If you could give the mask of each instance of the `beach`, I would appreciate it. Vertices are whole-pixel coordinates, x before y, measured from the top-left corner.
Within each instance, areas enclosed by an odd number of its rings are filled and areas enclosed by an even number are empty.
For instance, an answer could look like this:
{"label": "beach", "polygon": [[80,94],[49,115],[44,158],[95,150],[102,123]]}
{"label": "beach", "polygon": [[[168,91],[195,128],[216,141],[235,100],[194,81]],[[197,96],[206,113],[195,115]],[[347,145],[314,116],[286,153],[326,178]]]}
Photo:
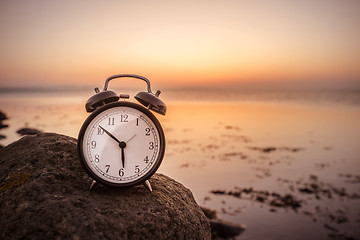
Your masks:
{"label": "beach", "polygon": [[[360,176],[359,172],[360,166],[360,115],[359,92],[272,92],[230,91],[218,92],[207,90],[177,90],[179,92],[163,91],[162,96],[169,110],[165,116],[156,115],[164,128],[166,140],[166,150],[164,160],[158,171],[180,182],[190,189],[199,205],[216,211],[219,218],[238,224],[244,224],[248,228],[236,239],[357,239],[360,235]],[[88,115],[85,110],[85,102],[93,94],[91,90],[68,93],[54,92],[1,93],[0,98],[0,109],[9,118],[4,122],[10,126],[0,130],[0,134],[5,135],[5,139],[0,140],[0,145],[6,145],[20,138],[16,131],[25,127],[77,137],[80,127]]]}

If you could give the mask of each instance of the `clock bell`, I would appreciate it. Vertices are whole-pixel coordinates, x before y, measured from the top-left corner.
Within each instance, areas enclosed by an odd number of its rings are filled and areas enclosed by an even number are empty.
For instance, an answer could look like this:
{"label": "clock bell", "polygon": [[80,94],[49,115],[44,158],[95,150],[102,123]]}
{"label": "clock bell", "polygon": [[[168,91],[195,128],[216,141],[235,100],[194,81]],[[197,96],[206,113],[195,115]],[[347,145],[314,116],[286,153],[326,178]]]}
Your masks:
{"label": "clock bell", "polygon": [[147,108],[153,111],[165,116],[167,108],[164,102],[159,98],[160,93],[159,89],[155,94],[151,91],[150,81],[146,78],[142,76],[131,74],[120,74],[114,75],[106,79],[104,87],[102,91],[95,87],[96,94],[89,98],[85,106],[87,112],[93,112],[97,108],[109,103],[119,101],[120,97],[125,98],[129,98],[128,95],[122,95],[118,96],[115,92],[108,90],[108,84],[112,79],[125,77],[141,79],[147,83],[147,91],[140,92],[136,94],[134,98],[140,103]]}

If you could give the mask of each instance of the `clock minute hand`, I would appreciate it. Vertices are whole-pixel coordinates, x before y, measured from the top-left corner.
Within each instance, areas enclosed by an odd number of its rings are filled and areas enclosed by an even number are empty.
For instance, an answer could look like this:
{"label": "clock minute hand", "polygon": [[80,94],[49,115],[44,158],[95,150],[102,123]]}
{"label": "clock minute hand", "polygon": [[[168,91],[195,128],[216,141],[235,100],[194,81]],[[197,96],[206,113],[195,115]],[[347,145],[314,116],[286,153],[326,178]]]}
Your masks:
{"label": "clock minute hand", "polygon": [[120,144],[121,143],[118,139],[105,129],[101,126],[99,125],[100,128],[108,135],[113,139]]}
{"label": "clock minute hand", "polygon": [[104,132],[108,135],[118,143],[119,143],[119,147],[121,148],[121,157],[122,163],[123,169],[125,164],[125,159],[124,148],[126,147],[126,143],[123,141],[119,141],[118,139],[105,129],[99,125],[100,128],[104,130]]}

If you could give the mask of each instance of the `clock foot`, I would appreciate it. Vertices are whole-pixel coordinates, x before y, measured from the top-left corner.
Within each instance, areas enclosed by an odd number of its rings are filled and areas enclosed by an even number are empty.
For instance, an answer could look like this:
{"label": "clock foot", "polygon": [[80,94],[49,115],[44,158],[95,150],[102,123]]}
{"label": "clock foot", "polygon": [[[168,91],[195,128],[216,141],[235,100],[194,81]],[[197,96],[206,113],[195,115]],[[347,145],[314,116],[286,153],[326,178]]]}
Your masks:
{"label": "clock foot", "polygon": [[98,183],[94,180],[93,180],[90,186],[89,190],[92,190],[97,184]]}
{"label": "clock foot", "polygon": [[149,180],[147,180],[144,182],[144,186],[151,192],[152,192],[152,188],[150,183]]}

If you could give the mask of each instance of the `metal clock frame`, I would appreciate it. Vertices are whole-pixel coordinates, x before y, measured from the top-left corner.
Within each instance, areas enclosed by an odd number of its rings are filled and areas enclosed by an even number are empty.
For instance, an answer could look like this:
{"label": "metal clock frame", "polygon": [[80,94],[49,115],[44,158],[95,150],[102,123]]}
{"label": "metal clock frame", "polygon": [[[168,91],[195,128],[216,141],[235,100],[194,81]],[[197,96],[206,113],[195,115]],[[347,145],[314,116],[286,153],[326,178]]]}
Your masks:
{"label": "metal clock frame", "polygon": [[[92,178],[97,182],[110,187],[120,188],[124,188],[134,186],[143,183],[150,185],[147,181],[157,170],[161,164],[164,156],[165,150],[165,137],[164,132],[160,123],[156,117],[147,109],[138,104],[132,102],[120,101],[106,104],[103,106],[98,108],[90,114],[83,124],[79,133],[78,138],[78,152],[80,157],[80,161],[84,169],[88,174]],[[134,108],[138,110],[147,115],[154,124],[158,131],[159,135],[159,154],[154,164],[151,169],[145,175],[138,179],[132,182],[126,183],[117,183],[109,182],[97,176],[89,167],[84,157],[83,147],[84,135],[89,125],[93,119],[104,111],[111,108],[115,108],[116,107],[125,107]],[[146,186],[149,187],[151,192],[151,186]]]}

